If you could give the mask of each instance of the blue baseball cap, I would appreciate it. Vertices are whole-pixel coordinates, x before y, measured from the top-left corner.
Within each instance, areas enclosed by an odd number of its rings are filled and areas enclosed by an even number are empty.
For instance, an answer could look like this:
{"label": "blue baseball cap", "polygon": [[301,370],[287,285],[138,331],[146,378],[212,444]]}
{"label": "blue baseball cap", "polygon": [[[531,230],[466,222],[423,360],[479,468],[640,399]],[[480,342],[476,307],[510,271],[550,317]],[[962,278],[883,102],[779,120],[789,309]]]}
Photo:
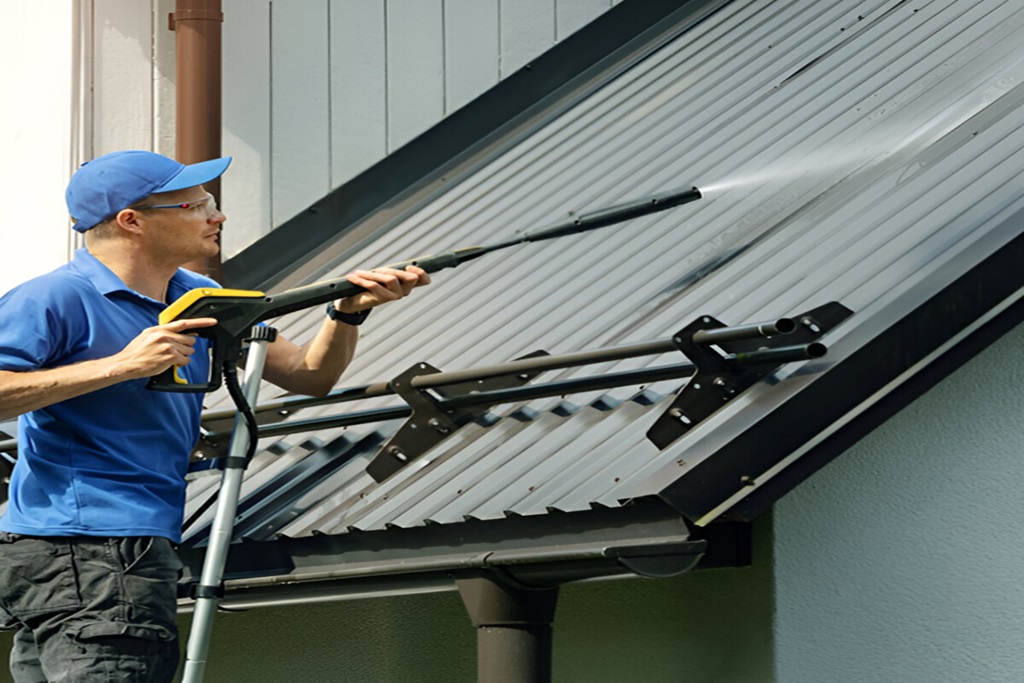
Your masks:
{"label": "blue baseball cap", "polygon": [[139,150],[125,150],[106,154],[83,164],[71,178],[65,193],[68,210],[75,222],[73,228],[79,232],[84,232],[152,194],[183,189],[203,184],[217,178],[224,173],[231,162],[232,156],[186,165],[154,152]]}

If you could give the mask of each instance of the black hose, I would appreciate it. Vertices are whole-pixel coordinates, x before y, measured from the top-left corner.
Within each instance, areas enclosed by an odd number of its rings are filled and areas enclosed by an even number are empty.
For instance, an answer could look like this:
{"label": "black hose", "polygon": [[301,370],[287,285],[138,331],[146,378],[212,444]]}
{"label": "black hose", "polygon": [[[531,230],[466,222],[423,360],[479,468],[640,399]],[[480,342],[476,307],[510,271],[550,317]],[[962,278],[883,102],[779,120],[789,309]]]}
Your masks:
{"label": "black hose", "polygon": [[238,411],[243,417],[249,433],[249,440],[245,457],[247,464],[254,456],[259,436],[257,420],[242,390],[238,377],[237,362],[233,360],[226,360],[224,363],[223,372],[226,386],[230,396],[235,404]]}
{"label": "black hose", "polygon": [[[243,417],[249,436],[245,457],[246,465],[254,457],[259,437],[257,420],[245,396],[238,378],[237,362],[233,360],[226,360],[223,365],[223,376],[227,390],[238,411]],[[182,528],[187,529],[199,519],[211,506],[217,500],[219,489],[211,494],[184,522]]]}

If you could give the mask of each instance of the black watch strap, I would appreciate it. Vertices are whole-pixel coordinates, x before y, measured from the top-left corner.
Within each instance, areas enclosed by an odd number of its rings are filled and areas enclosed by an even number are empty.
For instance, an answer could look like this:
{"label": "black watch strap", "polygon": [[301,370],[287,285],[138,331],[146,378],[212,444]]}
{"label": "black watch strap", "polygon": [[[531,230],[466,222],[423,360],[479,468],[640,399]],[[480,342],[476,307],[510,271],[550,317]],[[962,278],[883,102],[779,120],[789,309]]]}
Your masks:
{"label": "black watch strap", "polygon": [[355,326],[361,325],[373,309],[367,309],[353,313],[346,313],[338,311],[335,306],[333,301],[327,304],[327,316],[333,321],[340,322]]}

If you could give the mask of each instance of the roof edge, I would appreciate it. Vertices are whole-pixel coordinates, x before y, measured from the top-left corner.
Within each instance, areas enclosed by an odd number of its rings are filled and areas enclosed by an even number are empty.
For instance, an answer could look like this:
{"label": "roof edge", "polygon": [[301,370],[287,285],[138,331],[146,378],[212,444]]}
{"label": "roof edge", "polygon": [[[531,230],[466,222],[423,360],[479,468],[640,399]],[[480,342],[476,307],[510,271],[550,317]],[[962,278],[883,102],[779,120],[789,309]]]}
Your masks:
{"label": "roof edge", "polygon": [[[1024,320],[1024,299],[1020,299],[1021,285],[1019,265],[1024,259],[1024,233],[1017,236],[833,368],[819,379],[658,494],[688,519],[700,524],[741,488],[741,477],[757,485],[723,514],[730,519],[751,520],[799,484]],[[836,430],[761,484],[756,480],[813,439],[828,425],[839,425]],[[893,389],[870,405],[873,395],[897,380]],[[1007,220],[1024,225],[1024,211],[1019,211]]]}
{"label": "roof edge", "polygon": [[[579,580],[628,575],[667,577],[687,572],[701,562],[709,542],[706,538],[691,538],[689,528],[681,516],[659,500],[651,497],[623,507],[482,520],[408,528],[246,542],[233,545],[225,572],[224,607],[241,609],[272,604],[336,600],[373,595],[455,590],[454,580],[498,571],[524,585],[541,588]],[[183,548],[178,551],[186,568],[182,585],[193,584],[201,574],[204,548]],[[712,535],[727,551],[730,541],[749,539],[749,529],[740,527]],[[713,558],[712,566],[727,566],[720,556]]]}

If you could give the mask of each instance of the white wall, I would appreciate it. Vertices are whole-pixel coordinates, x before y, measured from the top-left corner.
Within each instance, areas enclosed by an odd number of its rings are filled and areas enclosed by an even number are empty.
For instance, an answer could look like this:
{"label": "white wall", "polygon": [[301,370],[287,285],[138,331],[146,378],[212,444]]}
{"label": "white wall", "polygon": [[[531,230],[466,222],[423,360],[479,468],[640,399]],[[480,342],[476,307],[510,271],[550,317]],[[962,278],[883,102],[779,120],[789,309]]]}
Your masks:
{"label": "white wall", "polygon": [[1019,326],[775,505],[776,655],[778,683],[936,683],[953,682],[1018,683],[1024,679],[1024,503],[1024,326]]}
{"label": "white wall", "polygon": [[43,2],[5,4],[4,22],[0,26],[0,58],[6,66],[0,73],[4,102],[0,110],[0,149],[4,162],[0,167],[0,197],[6,209],[1,231],[6,259],[0,273],[0,291],[64,263],[79,243],[70,226],[63,195],[69,177],[82,161],[116,149],[141,148],[173,155],[173,60],[174,34],[167,30],[167,14],[174,8],[174,0],[50,0]]}
{"label": "white wall", "polygon": [[75,13],[71,2],[5,3],[0,55],[0,92],[3,98],[0,114],[0,204],[4,208],[0,231],[4,266],[0,270],[0,293],[25,279],[48,271],[66,261],[69,247],[70,231],[63,193],[72,162],[71,118],[74,75],[73,32]]}
{"label": "white wall", "polygon": [[168,15],[174,8],[175,0],[81,0],[92,7],[91,22],[82,28],[92,41],[89,68],[85,75],[92,93],[91,117],[87,124],[93,138],[83,153],[89,158],[120,149],[147,149],[174,156],[174,56],[175,34],[168,29]]}

